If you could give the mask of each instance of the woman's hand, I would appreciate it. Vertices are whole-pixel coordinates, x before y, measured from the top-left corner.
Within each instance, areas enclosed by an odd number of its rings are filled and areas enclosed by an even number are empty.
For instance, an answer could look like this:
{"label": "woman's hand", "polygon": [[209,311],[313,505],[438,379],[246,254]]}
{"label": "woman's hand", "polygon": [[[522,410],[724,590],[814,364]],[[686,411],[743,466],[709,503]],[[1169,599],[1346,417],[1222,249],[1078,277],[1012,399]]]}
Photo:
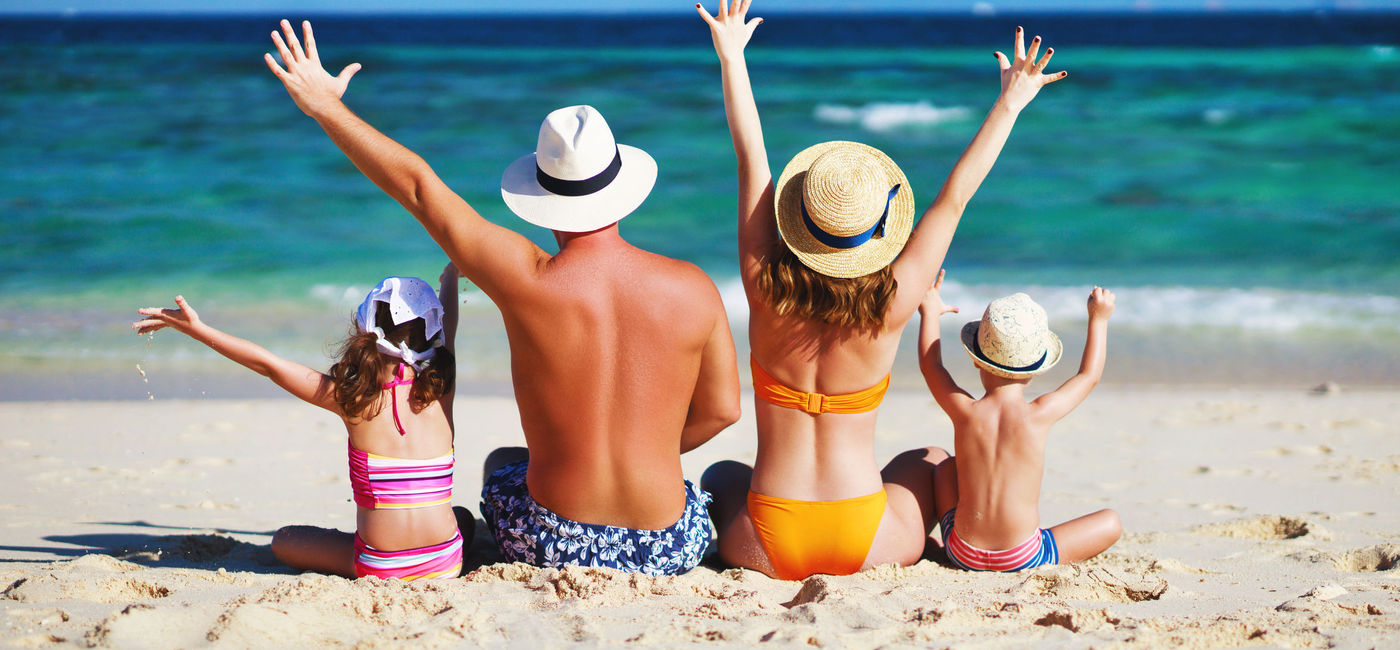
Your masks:
{"label": "woman's hand", "polygon": [[1028,52],[1024,40],[1024,30],[1017,26],[1015,37],[1014,52],[1015,60],[1008,60],[1005,54],[999,51],[995,53],[1001,68],[1001,90],[1000,100],[1017,113],[1026,107],[1042,87],[1066,77],[1068,72],[1061,71],[1048,75],[1043,73],[1054,52],[1053,48],[1048,48],[1039,62],[1035,61],[1041,42],[1039,35],[1033,38]]}
{"label": "woman's hand", "polygon": [[284,85],[295,103],[308,115],[314,118],[321,109],[340,100],[347,88],[351,77],[362,68],[359,63],[352,63],[344,68],[338,76],[332,77],[323,67],[318,54],[311,26],[308,20],[302,23],[305,40],[304,51],[289,21],[283,19],[280,24],[282,34],[272,31],[271,36],[286,69],[279,66],[271,53],[265,53],[265,61],[273,73]]}
{"label": "woman's hand", "polygon": [[937,278],[919,306],[920,318],[936,318],[946,313],[959,313],[959,307],[946,305],[942,300],[940,290],[946,272],[940,268]]}
{"label": "woman's hand", "polygon": [[171,327],[187,335],[194,337],[196,332],[204,326],[197,313],[189,305],[182,296],[176,296],[175,301],[177,305],[176,309],[160,308],[144,308],[138,309],[138,313],[149,318],[133,323],[132,328],[140,335],[151,333],[166,327]]}
{"label": "woman's hand", "polygon": [[746,16],[751,0],[733,0],[732,4],[727,0],[720,0],[717,16],[712,16],[697,2],[696,10],[709,26],[716,51],[721,60],[732,60],[742,57],[745,48],[757,26],[763,22],[763,18],[755,18],[746,22]]}

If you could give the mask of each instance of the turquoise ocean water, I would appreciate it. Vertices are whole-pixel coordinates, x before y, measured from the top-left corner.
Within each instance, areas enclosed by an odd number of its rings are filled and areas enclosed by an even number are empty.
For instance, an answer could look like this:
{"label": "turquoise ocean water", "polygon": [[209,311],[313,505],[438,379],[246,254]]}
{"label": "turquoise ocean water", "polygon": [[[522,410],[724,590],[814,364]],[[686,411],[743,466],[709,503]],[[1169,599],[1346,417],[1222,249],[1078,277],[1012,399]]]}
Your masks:
{"label": "turquoise ocean water", "polygon": [[[1303,377],[1400,384],[1400,58],[1394,38],[1338,38],[1311,44],[1213,45],[1231,26],[1202,21],[1184,44],[1159,43],[1140,49],[1097,34],[1080,34],[1062,19],[1047,37],[1069,79],[1046,89],[1020,120],[997,166],[967,211],[948,258],[948,299],[974,318],[989,298],[1024,289],[1045,304],[1057,329],[1082,329],[1084,296],[1094,283],[1119,291],[1115,330],[1139,346],[1137,379],[1168,382],[1216,367],[1218,379],[1268,379],[1281,368],[1304,368]],[[71,382],[84,365],[141,381],[131,366],[210,361],[210,353],[167,336],[142,342],[124,329],[138,306],[165,304],[181,292],[213,323],[318,365],[366,288],[385,275],[419,275],[433,281],[445,259],[411,217],[361,176],[291,101],[260,60],[272,21],[166,20],[150,28],[168,37],[143,39],[139,20],[112,25],[43,23],[37,37],[0,40],[0,160],[0,374],[15,378],[61,368],[72,393],[145,397],[141,384],[113,392]],[[698,19],[655,18],[675,42],[567,43],[550,47],[441,38],[415,44],[373,35],[391,27],[329,21],[317,34],[327,65],[364,64],[345,99],[359,115],[423,156],[479,211],[553,249],[549,234],[512,218],[499,198],[499,174],[513,159],[532,150],[541,117],[556,107],[585,102],[601,109],[621,142],[641,147],[658,160],[660,173],[652,198],[624,222],[623,234],[635,244],[701,265],[723,290],[737,326],[746,317],[734,261],[734,168],[713,53]],[[878,38],[831,45],[781,30],[776,16],[760,29],[749,58],[774,173],[800,148],[827,139],[857,139],[887,151],[909,176],[921,210],[931,199],[999,89],[992,50],[1007,45]],[[485,298],[467,291],[463,376],[491,383],[505,377],[499,319]],[[34,32],[33,25],[0,18],[0,31]],[[861,24],[874,32],[900,18],[874,17]],[[532,24],[516,20],[507,26],[528,35]]]}

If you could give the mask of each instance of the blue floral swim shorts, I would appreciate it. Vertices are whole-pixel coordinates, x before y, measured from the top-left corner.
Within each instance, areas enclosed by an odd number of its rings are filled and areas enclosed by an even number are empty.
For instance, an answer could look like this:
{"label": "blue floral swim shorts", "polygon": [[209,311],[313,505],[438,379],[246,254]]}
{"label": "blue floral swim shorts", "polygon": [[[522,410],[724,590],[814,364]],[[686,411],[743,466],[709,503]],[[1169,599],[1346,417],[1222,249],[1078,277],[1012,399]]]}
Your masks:
{"label": "blue floral swim shorts", "polygon": [[670,527],[657,530],[643,530],[578,522],[562,517],[539,504],[530,496],[526,483],[527,460],[501,467],[487,478],[482,490],[481,512],[504,559],[543,567],[586,566],[605,567],[654,575],[677,575],[694,568],[701,560],[714,532],[707,508],[713,497],[685,480],[686,506],[678,521]]}

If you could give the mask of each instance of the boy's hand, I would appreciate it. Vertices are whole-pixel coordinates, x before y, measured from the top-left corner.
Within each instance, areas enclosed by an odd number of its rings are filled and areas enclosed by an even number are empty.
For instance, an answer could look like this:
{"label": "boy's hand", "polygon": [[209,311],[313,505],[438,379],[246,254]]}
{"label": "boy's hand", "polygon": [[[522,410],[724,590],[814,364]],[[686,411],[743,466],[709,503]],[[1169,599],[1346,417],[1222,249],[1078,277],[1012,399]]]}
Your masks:
{"label": "boy's hand", "polygon": [[187,335],[191,335],[204,325],[197,314],[189,305],[182,296],[176,296],[175,301],[178,307],[174,309],[152,308],[144,308],[138,309],[138,313],[149,318],[133,323],[132,327],[138,335],[142,335],[154,332],[165,327],[171,327]]}
{"label": "boy's hand", "polygon": [[1037,63],[1036,59],[1041,41],[1039,35],[1033,38],[1028,52],[1024,42],[1024,30],[1018,26],[1016,30],[1014,49],[1014,59],[1010,60],[1000,51],[995,53],[1001,68],[1001,100],[1014,111],[1018,112],[1025,108],[1036,95],[1042,87],[1066,77],[1067,71],[1061,71],[1048,75],[1043,73],[1053,53],[1053,48],[1047,49],[1043,57]]}
{"label": "boy's hand", "polygon": [[308,115],[314,118],[319,110],[330,103],[338,102],[345,92],[352,76],[361,69],[360,63],[352,63],[344,68],[338,76],[332,77],[323,67],[319,57],[311,26],[308,20],[302,22],[305,41],[304,51],[289,21],[285,20],[280,21],[281,34],[274,30],[271,34],[285,69],[278,64],[271,53],[265,53],[265,61],[272,72],[284,85],[295,103]]}
{"label": "boy's hand", "polygon": [[711,16],[700,3],[696,3],[696,10],[709,26],[716,51],[721,60],[732,60],[740,57],[757,26],[763,22],[762,17],[745,22],[746,14],[752,0],[720,0],[717,16]]}
{"label": "boy's hand", "polygon": [[1111,291],[1095,286],[1089,295],[1087,307],[1090,321],[1101,319],[1106,320],[1113,314],[1115,307],[1115,300],[1114,295]]}
{"label": "boy's hand", "polygon": [[959,307],[946,305],[942,301],[940,292],[942,283],[946,272],[940,268],[938,276],[932,286],[927,293],[919,307],[919,311],[922,318],[932,317],[936,318],[945,313],[959,313]]}

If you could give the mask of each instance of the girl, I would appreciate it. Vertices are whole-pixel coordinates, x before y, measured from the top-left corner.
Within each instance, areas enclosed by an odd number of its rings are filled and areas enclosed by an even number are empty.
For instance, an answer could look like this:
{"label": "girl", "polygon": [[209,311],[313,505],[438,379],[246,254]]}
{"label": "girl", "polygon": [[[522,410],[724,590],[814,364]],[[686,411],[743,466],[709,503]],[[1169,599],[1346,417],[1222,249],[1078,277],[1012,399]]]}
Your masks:
{"label": "girl", "polygon": [[1037,62],[1038,36],[1027,50],[1019,27],[1012,60],[997,52],[1001,70],[1001,94],[916,229],[914,225],[914,201],[907,178],[887,156],[872,147],[852,142],[826,142],[806,149],[793,158],[775,185],[772,178],[743,51],[761,19],[746,20],[750,0],[721,1],[716,17],[695,6],[709,27],[720,62],[726,113],[738,161],[738,236],[740,271],[750,307],[749,331],[758,441],[754,468],[729,460],[710,467],[702,478],[702,488],[715,495],[711,511],[718,529],[721,559],[784,579],[801,579],[815,573],[847,574],[882,563],[911,564],[919,560],[934,523],[933,467],[949,457],[937,447],[905,452],[879,470],[874,453],[875,422],[902,332],[938,272],[964,208],[994,163],[1017,117],[1043,86],[1064,77],[1066,73],[1043,74],[1051,50]]}
{"label": "girl", "polygon": [[132,325],[139,335],[171,327],[269,379],[298,398],[340,415],[348,433],[350,478],[357,509],[357,533],[306,526],[289,526],[276,531],[271,544],[275,556],[292,568],[351,577],[372,576],[407,580],[456,577],[461,571],[464,543],[473,536],[474,520],[464,509],[450,506],[454,463],[452,412],[455,376],[454,340],[457,321],[457,270],[451,263],[442,271],[440,297],[422,279],[390,277],[372,289],[357,311],[352,329],[327,375],[279,357],[249,341],[235,337],[206,325],[182,296],[175,297],[175,309],[145,308],[137,311],[145,318]]}

